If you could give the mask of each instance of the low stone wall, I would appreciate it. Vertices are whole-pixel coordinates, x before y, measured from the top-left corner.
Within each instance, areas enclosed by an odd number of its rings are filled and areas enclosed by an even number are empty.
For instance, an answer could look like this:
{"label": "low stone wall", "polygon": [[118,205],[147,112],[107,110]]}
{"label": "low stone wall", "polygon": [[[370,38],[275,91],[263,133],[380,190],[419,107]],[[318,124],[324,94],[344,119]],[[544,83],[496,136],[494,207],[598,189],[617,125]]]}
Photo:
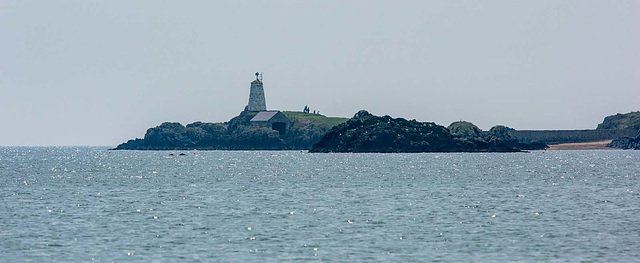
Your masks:
{"label": "low stone wall", "polygon": [[512,136],[523,142],[534,142],[536,141],[548,144],[572,143],[587,142],[610,140],[623,137],[635,137],[638,133],[638,131],[634,129],[615,129],[607,130],[604,129],[600,130],[520,130],[510,131],[511,136]]}

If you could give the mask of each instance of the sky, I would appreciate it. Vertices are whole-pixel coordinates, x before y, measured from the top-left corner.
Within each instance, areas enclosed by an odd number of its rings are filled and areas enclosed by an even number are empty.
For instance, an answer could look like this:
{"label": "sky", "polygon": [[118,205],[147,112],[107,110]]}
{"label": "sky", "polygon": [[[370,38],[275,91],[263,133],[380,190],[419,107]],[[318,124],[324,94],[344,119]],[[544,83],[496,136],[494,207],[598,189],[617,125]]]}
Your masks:
{"label": "sky", "polygon": [[10,146],[93,145],[114,146],[129,139],[143,137],[146,130],[166,122],[224,122],[239,114],[247,106],[250,84],[258,71],[262,72],[268,110],[302,110],[305,105],[327,116],[352,117],[358,110],[365,109],[374,114],[433,122],[446,126],[457,120],[470,121],[485,130],[499,124],[519,129],[592,129],[608,115],[640,110],[640,1],[558,1],[554,0],[518,1],[353,1],[349,0],[331,1],[149,1],[58,1],[0,0],[0,145]]}

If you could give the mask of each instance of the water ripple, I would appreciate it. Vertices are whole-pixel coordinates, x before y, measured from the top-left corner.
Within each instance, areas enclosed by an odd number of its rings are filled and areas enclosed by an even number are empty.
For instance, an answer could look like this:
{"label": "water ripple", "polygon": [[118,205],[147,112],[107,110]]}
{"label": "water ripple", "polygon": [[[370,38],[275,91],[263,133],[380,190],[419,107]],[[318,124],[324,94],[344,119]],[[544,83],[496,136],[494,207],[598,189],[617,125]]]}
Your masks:
{"label": "water ripple", "polygon": [[321,260],[344,261],[525,261],[638,261],[640,248],[640,151],[553,151],[523,154],[310,154],[302,152],[195,152],[182,156],[170,151],[110,151],[95,147],[0,147],[0,262],[30,261],[302,261]]}

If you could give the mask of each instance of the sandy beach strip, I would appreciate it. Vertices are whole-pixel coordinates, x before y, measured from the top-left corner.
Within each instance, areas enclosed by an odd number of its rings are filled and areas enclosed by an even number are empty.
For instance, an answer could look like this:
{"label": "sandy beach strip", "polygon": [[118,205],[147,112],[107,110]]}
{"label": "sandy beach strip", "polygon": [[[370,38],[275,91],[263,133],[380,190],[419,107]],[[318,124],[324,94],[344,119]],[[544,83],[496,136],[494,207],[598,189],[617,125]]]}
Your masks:
{"label": "sandy beach strip", "polygon": [[613,148],[605,146],[613,140],[606,140],[604,141],[591,142],[579,143],[565,143],[561,144],[549,145],[548,151],[549,150],[615,150],[618,148]]}

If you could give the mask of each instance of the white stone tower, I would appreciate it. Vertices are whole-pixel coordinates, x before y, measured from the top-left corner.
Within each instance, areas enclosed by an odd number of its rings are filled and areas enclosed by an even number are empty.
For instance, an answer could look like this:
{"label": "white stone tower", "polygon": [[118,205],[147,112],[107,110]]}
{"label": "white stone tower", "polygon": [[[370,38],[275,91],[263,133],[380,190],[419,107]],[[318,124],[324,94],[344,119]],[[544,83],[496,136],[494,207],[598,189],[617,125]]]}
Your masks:
{"label": "white stone tower", "polygon": [[261,74],[256,72],[256,80],[252,81],[250,91],[249,102],[247,107],[248,111],[257,112],[262,111],[266,111],[266,104],[263,86],[261,79]]}

